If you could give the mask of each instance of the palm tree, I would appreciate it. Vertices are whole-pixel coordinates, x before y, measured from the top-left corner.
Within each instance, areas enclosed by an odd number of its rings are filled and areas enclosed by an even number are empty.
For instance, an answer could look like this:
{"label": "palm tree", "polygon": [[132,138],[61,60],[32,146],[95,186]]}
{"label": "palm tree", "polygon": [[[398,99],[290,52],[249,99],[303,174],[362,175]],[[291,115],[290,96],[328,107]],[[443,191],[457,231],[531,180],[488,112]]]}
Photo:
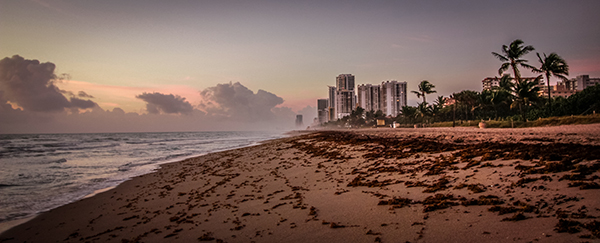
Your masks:
{"label": "palm tree", "polygon": [[439,110],[441,110],[443,107],[446,101],[444,97],[445,96],[438,96],[436,100],[434,101],[435,103],[435,107]]}
{"label": "palm tree", "polygon": [[500,91],[504,91],[509,93],[512,92],[513,88],[513,82],[512,84],[510,75],[506,74],[505,74],[500,78],[499,82],[499,86],[497,87],[492,87],[492,89],[495,89]]}
{"label": "palm tree", "polygon": [[433,110],[434,109],[425,102],[422,103],[419,103],[416,110],[416,113],[414,114],[416,118],[421,118],[421,122],[426,123],[428,123],[427,122],[426,118],[432,116]]}
{"label": "palm tree", "polygon": [[465,120],[469,120],[468,113],[471,112],[471,116],[473,120],[475,117],[474,113],[474,109],[476,108],[478,100],[480,95],[478,92],[469,90],[464,90],[458,93],[454,93],[453,96],[455,98],[456,102],[459,106],[463,107],[465,112]]}
{"label": "palm tree", "polygon": [[401,112],[402,116],[403,117],[408,120],[408,123],[412,123],[414,117],[416,117],[417,109],[417,108],[409,106],[404,106],[401,108]]}
{"label": "palm tree", "polygon": [[411,91],[416,94],[418,98],[423,97],[423,103],[426,103],[426,99],[425,95],[428,94],[434,93],[438,92],[432,89],[436,87],[432,84],[428,82],[430,81],[424,80],[420,82],[420,83],[418,86],[419,91]]}
{"label": "palm tree", "polygon": [[512,103],[516,96],[514,94],[514,85],[509,74],[505,74],[500,78],[498,87],[492,87],[492,91],[490,101],[495,111],[496,120],[498,117],[498,108],[506,107],[504,108],[511,108],[508,106]]}
{"label": "palm tree", "polygon": [[[444,108],[445,100],[444,96],[438,96],[435,100],[433,105],[432,106],[432,111],[433,121],[440,115],[442,114],[441,110]],[[440,118],[441,120],[441,117]]]}
{"label": "palm tree", "polygon": [[491,107],[494,112],[494,119],[498,119],[498,110],[500,106],[504,104],[508,104],[510,97],[510,92],[498,87],[497,89],[487,90],[483,90],[480,95],[480,103],[479,108],[486,109],[484,108]]}
{"label": "palm tree", "polygon": [[545,74],[547,83],[548,92],[548,96],[549,106],[550,112],[552,112],[551,96],[551,92],[550,88],[549,79],[552,76],[557,77],[564,80],[568,80],[565,75],[569,75],[569,67],[565,60],[555,53],[551,53],[548,57],[544,52],[544,57],[543,60],[539,53],[536,53],[540,63],[541,63],[541,67],[538,69],[534,69],[535,72],[541,73]]}
{"label": "palm tree", "polygon": [[535,70],[534,67],[527,64],[527,60],[521,59],[524,55],[535,49],[530,45],[526,46],[522,46],[524,42],[518,38],[517,40],[513,41],[509,46],[503,45],[502,50],[503,55],[492,51],[492,54],[504,63],[501,66],[498,71],[499,75],[500,75],[510,68],[512,68],[516,82],[519,83],[521,82],[521,77],[518,68],[520,66],[528,69]]}
{"label": "palm tree", "polygon": [[525,112],[523,107],[527,108],[531,103],[539,100],[539,92],[540,88],[537,85],[542,77],[540,74],[535,80],[527,81],[529,80],[523,80],[523,82],[514,84],[513,91],[515,98],[512,105],[511,103],[511,108],[517,106],[521,114],[522,120],[525,121]]}

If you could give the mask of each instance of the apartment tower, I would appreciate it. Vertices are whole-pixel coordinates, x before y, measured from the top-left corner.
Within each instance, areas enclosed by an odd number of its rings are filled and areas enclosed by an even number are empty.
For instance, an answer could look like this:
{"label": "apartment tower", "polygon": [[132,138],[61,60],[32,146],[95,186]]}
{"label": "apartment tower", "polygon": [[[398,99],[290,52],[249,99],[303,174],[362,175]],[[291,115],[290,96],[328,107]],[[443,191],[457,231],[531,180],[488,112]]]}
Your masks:
{"label": "apartment tower", "polygon": [[332,86],[328,86],[328,92],[329,96],[328,103],[328,117],[327,121],[332,121],[336,120],[335,110],[336,98],[336,87]]}
{"label": "apartment tower", "polygon": [[357,86],[358,106],[362,108],[366,111],[376,111],[380,110],[380,85],[364,84]]}
{"label": "apartment tower", "polygon": [[317,101],[317,105],[318,123],[321,124],[322,124],[329,121],[329,100],[327,99],[318,99]]}
{"label": "apartment tower", "polygon": [[382,110],[385,115],[392,116],[397,116],[400,112],[403,106],[407,105],[407,82],[390,81],[382,82],[380,89],[380,95],[381,101],[380,110]]}
{"label": "apartment tower", "polygon": [[[335,96],[334,109],[335,115],[334,119],[339,119],[345,116],[349,116],[356,107],[356,98],[354,90],[355,84],[355,77],[350,74],[340,74],[336,79]],[[331,87],[330,89],[330,99],[331,97]]]}

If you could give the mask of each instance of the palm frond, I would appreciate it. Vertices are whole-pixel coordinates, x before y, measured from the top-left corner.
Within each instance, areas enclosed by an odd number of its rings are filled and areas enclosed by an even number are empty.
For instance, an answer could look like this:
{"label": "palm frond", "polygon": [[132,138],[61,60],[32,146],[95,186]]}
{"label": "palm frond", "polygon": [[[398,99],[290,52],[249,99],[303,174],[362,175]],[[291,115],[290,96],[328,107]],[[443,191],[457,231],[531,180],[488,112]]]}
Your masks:
{"label": "palm frond", "polygon": [[566,76],[560,74],[556,75],[553,75],[564,81],[568,81],[569,80]]}
{"label": "palm frond", "polygon": [[499,59],[501,61],[505,62],[509,61],[509,59],[502,55],[495,52],[492,52],[492,55]]}
{"label": "palm frond", "polygon": [[530,52],[534,50],[535,50],[533,46],[529,45],[527,46],[526,46],[522,48],[520,53],[522,57],[524,55],[525,55]]}
{"label": "palm frond", "polygon": [[510,63],[506,62],[507,63],[503,63],[499,69],[498,72],[499,75],[501,75],[506,71],[507,71],[510,66]]}
{"label": "palm frond", "polygon": [[532,70],[537,70],[536,68],[524,62],[522,62],[518,64],[521,65],[519,66]]}

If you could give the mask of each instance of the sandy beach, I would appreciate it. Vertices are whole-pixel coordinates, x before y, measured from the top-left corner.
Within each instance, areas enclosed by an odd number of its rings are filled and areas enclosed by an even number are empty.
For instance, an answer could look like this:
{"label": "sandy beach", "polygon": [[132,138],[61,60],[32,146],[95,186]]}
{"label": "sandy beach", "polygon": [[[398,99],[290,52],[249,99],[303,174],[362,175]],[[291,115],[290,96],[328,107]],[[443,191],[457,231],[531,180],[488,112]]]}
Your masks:
{"label": "sandy beach", "polygon": [[216,153],[163,165],[156,172],[137,177],[121,184],[113,189],[42,214],[1,234],[0,242],[199,242],[416,242],[599,242],[600,236],[600,124],[517,129],[433,128],[405,129],[376,129],[337,131],[319,131],[271,141],[256,146]]}

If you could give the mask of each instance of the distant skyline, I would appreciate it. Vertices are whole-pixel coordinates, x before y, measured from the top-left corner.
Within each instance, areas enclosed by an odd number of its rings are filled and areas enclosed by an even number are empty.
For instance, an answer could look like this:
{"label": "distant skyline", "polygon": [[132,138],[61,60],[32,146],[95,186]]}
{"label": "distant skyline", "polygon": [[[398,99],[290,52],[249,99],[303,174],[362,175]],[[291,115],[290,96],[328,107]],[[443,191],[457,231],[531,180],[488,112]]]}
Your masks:
{"label": "distant skyline", "polygon": [[[18,55],[26,60],[54,63],[56,75],[66,74],[53,91],[46,89],[62,103],[55,111],[28,109],[18,102],[33,101],[16,95],[36,93],[11,87],[6,78],[0,81],[0,133],[23,132],[114,131],[230,130],[293,128],[296,114],[303,114],[305,125],[309,125],[316,116],[317,99],[328,97],[328,85],[335,85],[335,77],[340,74],[353,73],[357,84],[376,84],[386,80],[406,81],[409,91],[416,90],[420,80],[427,80],[436,86],[437,94],[446,96],[465,89],[481,91],[481,79],[497,76],[501,62],[490,55],[517,38],[536,49],[525,57],[532,66],[539,66],[535,53],[557,53],[567,61],[570,67],[570,78],[584,74],[600,78],[600,27],[597,23],[600,2],[595,0],[583,1],[536,0],[514,1],[284,1],[97,1],[37,0],[21,1],[0,0],[0,60]],[[408,94],[408,105],[415,105],[420,100],[414,95]]]}

